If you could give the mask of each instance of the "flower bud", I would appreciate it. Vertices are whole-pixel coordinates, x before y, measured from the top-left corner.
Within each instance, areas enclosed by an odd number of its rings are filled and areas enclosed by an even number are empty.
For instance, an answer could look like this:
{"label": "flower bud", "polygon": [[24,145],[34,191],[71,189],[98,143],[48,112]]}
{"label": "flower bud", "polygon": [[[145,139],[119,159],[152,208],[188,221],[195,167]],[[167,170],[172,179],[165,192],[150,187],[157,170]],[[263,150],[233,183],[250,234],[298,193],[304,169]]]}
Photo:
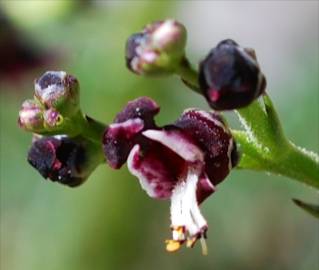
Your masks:
{"label": "flower bud", "polygon": [[44,121],[43,116],[43,110],[40,104],[37,102],[33,100],[27,100],[23,102],[21,109],[19,112],[19,116],[18,121],[20,127],[24,129],[32,132],[36,132],[40,131],[44,129],[43,122]]}
{"label": "flower bud", "polygon": [[166,20],[164,21],[158,21],[146,26],[142,32],[134,34],[127,39],[126,48],[126,63],[128,68],[133,72],[137,74],[150,75],[163,75],[173,73],[174,69],[181,61],[184,55],[184,50],[186,43],[186,30],[184,26],[178,22],[173,20]]}
{"label": "flower bud", "polygon": [[35,80],[35,97],[47,108],[53,108],[59,112],[63,115],[68,117],[73,115],[79,111],[79,84],[76,78],[70,75],[63,71],[46,71],[40,78]]}
{"label": "flower bud", "polygon": [[34,140],[28,154],[28,162],[46,179],[48,178],[54,182],[58,182],[65,185],[72,187],[78,186],[84,182],[101,161],[101,151],[100,146],[93,143],[83,138],[71,138],[59,135],[60,136],[38,138]]}
{"label": "flower bud", "polygon": [[200,65],[199,83],[202,91],[211,107],[216,110],[228,110],[235,109],[247,106],[254,100],[264,93],[266,85],[266,81],[264,76],[259,67],[254,50],[241,48],[237,43],[229,39],[221,42],[214,48],[210,52]]}
{"label": "flower bud", "polygon": [[43,117],[45,122],[45,126],[50,129],[50,128],[54,128],[62,124],[63,122],[63,118],[61,114],[55,110],[53,109],[49,109],[44,112]]}

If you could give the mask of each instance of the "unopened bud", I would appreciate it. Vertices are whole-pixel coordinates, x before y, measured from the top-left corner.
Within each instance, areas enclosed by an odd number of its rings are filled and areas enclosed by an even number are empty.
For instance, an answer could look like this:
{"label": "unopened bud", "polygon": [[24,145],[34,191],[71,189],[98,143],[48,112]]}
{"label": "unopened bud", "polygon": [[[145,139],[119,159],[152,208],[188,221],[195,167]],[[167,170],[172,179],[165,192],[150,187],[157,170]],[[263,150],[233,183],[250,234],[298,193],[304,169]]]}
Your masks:
{"label": "unopened bud", "polygon": [[70,75],[63,71],[46,71],[40,78],[35,80],[35,97],[47,108],[54,108],[63,115],[68,117],[79,111],[79,84],[77,80],[74,76]]}
{"label": "unopened bud", "polygon": [[231,110],[247,106],[254,100],[264,93],[266,85],[266,81],[265,77],[261,71],[257,61],[255,52],[253,49],[240,47],[237,43],[229,39],[221,42],[214,48],[210,52],[200,64],[200,68],[199,81],[200,87],[211,107],[216,110]]}
{"label": "unopened bud", "polygon": [[49,178],[51,180],[72,187],[80,186],[89,176],[101,161],[101,149],[99,145],[95,144],[90,141],[83,138],[70,138],[64,135],[58,135],[60,136],[47,137],[43,137],[33,141],[32,146],[28,153],[28,161],[45,179]]}
{"label": "unopened bud", "polygon": [[18,121],[20,127],[24,129],[32,132],[36,132],[41,131],[44,129],[43,122],[44,122],[43,117],[43,109],[42,109],[40,104],[37,102],[33,100],[27,100],[23,102],[21,109],[19,112],[19,116]]}
{"label": "unopened bud", "polygon": [[45,124],[48,128],[53,128],[58,126],[62,124],[63,122],[63,118],[61,114],[55,110],[53,109],[49,109],[44,112],[43,116]]}
{"label": "unopened bud", "polygon": [[128,68],[133,72],[137,74],[150,75],[160,75],[171,74],[184,57],[184,51],[186,43],[186,30],[184,26],[175,20],[167,20],[163,21],[158,21],[146,26],[142,32],[134,34],[127,39],[126,48],[126,63]]}

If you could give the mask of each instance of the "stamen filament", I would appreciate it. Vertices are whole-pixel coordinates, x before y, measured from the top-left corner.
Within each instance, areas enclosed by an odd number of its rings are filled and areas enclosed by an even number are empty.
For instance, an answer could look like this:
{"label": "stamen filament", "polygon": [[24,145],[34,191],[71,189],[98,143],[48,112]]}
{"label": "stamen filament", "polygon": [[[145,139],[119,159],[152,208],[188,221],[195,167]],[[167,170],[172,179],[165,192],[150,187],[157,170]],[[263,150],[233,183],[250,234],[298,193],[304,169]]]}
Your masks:
{"label": "stamen filament", "polygon": [[171,217],[172,239],[166,241],[166,250],[172,252],[178,250],[185,241],[187,247],[193,247],[199,238],[201,242],[203,255],[207,255],[207,247],[204,239],[207,228],[207,223],[201,213],[197,202],[196,191],[199,178],[199,173],[194,168],[190,168],[185,179],[181,179],[176,185],[171,196]]}

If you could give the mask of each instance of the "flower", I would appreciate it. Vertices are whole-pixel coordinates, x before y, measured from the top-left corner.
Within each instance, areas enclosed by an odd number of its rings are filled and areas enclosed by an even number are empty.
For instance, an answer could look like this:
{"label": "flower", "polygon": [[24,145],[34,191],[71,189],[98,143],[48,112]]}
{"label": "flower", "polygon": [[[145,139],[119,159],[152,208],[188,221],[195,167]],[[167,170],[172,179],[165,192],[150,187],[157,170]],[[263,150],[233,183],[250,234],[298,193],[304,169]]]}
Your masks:
{"label": "flower", "polygon": [[117,115],[113,123],[106,128],[103,141],[104,151],[107,161],[112,168],[118,169],[127,161],[129,171],[138,178],[142,187],[150,197],[171,200],[171,219],[172,239],[167,240],[167,251],[175,251],[184,243],[191,248],[199,238],[203,244],[203,253],[207,252],[203,242],[208,228],[207,222],[200,212],[199,204],[215,191],[216,185],[223,181],[230,171],[237,164],[237,156],[236,145],[228,128],[219,114],[207,112],[196,109],[187,109],[174,124],[159,128],[154,121],[154,117],[159,111],[158,105],[148,97],[142,97],[128,103],[126,107]]}
{"label": "flower", "polygon": [[49,179],[71,187],[75,187],[81,185],[88,177],[91,173],[103,159],[101,156],[99,146],[81,137],[74,138],[70,138],[65,135],[59,135],[48,137],[35,136],[28,154],[28,161],[45,179],[49,178]]}
{"label": "flower", "polygon": [[247,106],[254,100],[264,93],[266,85],[265,77],[259,67],[254,50],[249,48],[242,48],[233,40],[228,39],[222,41],[214,48],[210,52],[200,64],[199,81],[200,87],[203,93],[211,107],[216,110],[228,110],[235,109]]}
{"label": "flower", "polygon": [[162,75],[171,74],[178,63],[180,62],[184,55],[184,51],[186,43],[186,29],[182,24],[172,19],[161,21],[157,21],[150,24],[145,27],[142,32],[136,33],[129,37],[126,44],[126,63],[128,68],[133,72],[137,74],[150,75]]}

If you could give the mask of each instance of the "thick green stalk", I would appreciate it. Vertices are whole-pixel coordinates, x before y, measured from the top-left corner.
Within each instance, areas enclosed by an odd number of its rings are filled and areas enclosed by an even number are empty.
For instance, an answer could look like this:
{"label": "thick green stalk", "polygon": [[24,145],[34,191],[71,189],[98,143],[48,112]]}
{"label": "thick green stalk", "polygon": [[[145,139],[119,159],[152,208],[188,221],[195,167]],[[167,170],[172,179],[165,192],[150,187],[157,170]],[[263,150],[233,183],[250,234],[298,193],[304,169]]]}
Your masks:
{"label": "thick green stalk", "polygon": [[241,155],[240,163],[238,165],[238,169],[248,169],[260,171],[265,171],[291,178],[314,187],[319,188],[319,159],[318,155],[300,148],[288,141],[284,148],[282,145],[278,145],[278,149],[271,148],[263,151],[261,147],[267,147],[263,145],[256,146],[248,134],[244,131],[233,130],[232,132],[238,144]]}
{"label": "thick green stalk", "polygon": [[101,145],[103,133],[106,127],[106,125],[102,123],[97,121],[90,117],[85,115],[80,111],[79,111],[70,118],[65,117],[62,124],[53,128],[39,132],[35,132],[35,133],[46,136],[51,136],[63,134],[67,135],[71,137],[81,136],[92,141]]}
{"label": "thick green stalk", "polygon": [[106,125],[100,122],[99,122],[88,116],[82,116],[81,125],[81,135],[86,138],[100,144],[102,143],[102,138]]}

